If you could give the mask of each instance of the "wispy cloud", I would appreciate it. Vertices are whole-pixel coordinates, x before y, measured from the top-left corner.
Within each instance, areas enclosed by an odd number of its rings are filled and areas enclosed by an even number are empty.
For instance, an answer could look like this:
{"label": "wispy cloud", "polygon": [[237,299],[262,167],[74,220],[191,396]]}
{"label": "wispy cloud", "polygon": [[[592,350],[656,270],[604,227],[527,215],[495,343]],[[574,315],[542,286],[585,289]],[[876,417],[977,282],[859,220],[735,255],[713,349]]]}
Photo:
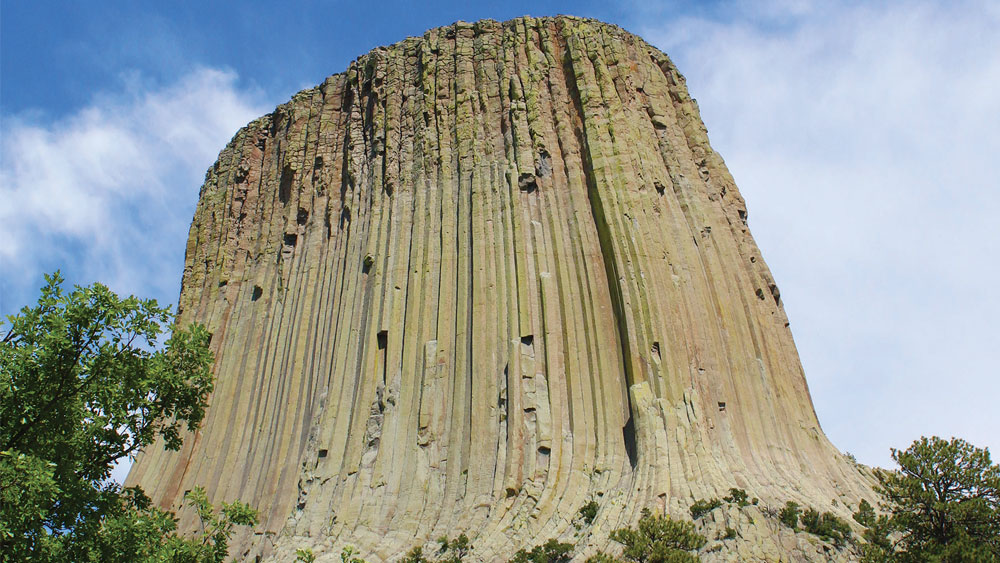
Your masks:
{"label": "wispy cloud", "polygon": [[101,281],[122,292],[156,297],[168,303],[176,299],[188,226],[205,170],[238,128],[266,110],[258,92],[239,89],[234,73],[201,67],[171,84],[157,87],[144,84],[139,75],[126,78],[117,92],[104,92],[87,107],[59,120],[48,120],[43,115],[3,116],[0,186],[0,266],[4,285],[0,289],[0,309],[7,314],[28,302],[40,284],[42,273],[60,267],[71,281],[82,283]]}
{"label": "wispy cloud", "polygon": [[821,422],[834,443],[869,463],[887,464],[889,446],[904,447],[921,434],[958,435],[978,445],[1000,449],[1000,421],[992,404],[1000,392],[995,356],[1000,340],[995,324],[1000,308],[995,285],[1000,273],[1000,95],[1000,6],[986,2],[827,3],[802,0],[776,4],[731,3],[703,17],[686,17],[634,29],[673,56],[699,101],[714,146],[725,158],[749,205],[751,228],[781,287]]}

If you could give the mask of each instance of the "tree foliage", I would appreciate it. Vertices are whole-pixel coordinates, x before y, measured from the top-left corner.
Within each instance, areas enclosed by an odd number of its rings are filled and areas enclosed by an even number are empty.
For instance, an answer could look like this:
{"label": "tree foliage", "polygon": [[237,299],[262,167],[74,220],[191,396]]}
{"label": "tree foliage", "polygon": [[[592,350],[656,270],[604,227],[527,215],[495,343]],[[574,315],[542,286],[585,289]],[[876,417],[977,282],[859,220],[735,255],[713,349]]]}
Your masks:
{"label": "tree foliage", "polygon": [[424,554],[422,546],[417,546],[411,549],[402,560],[402,563],[460,563],[468,554],[472,549],[472,545],[468,537],[464,533],[453,539],[444,536],[438,539],[439,548],[436,555],[431,557]]}
{"label": "tree foliage", "polygon": [[565,563],[570,561],[572,557],[571,554],[574,548],[573,544],[559,542],[554,539],[550,539],[542,545],[536,546],[529,551],[525,549],[519,550],[510,561],[513,563]]}
{"label": "tree foliage", "polygon": [[821,537],[824,540],[832,542],[839,547],[846,545],[852,534],[850,526],[847,522],[830,512],[826,512],[820,513],[816,510],[810,507],[801,515],[802,526],[805,531]]}
{"label": "tree foliage", "polygon": [[900,466],[897,471],[876,471],[879,482],[877,489],[884,499],[883,506],[889,515],[876,518],[861,506],[855,518],[867,527],[866,559],[870,561],[906,561],[979,562],[1000,561],[1000,466],[992,463],[988,449],[979,449],[961,439],[944,440],[938,437],[922,437],[904,451],[892,449],[892,459]]}
{"label": "tree foliage", "polygon": [[696,520],[715,509],[722,506],[722,501],[717,498],[712,498],[707,500],[703,499],[697,499],[689,508],[692,518]]}
{"label": "tree foliage", "polygon": [[[686,563],[700,561],[698,557],[690,552],[701,548],[707,541],[705,537],[697,533],[693,522],[671,520],[669,516],[652,514],[645,508],[636,528],[624,528],[613,531],[610,538],[623,545],[622,560],[637,563]],[[616,561],[615,559],[601,553],[587,560],[594,562]]]}
{"label": "tree foliage", "polygon": [[794,530],[798,530],[798,522],[801,511],[799,504],[793,501],[787,501],[786,504],[779,513],[779,520],[785,525]]}
{"label": "tree foliage", "polygon": [[[154,507],[139,488],[125,489],[109,480],[113,464],[161,438],[167,449],[179,449],[183,430],[196,430],[204,416],[212,386],[209,334],[202,326],[172,327],[173,314],[154,300],[119,297],[101,284],[64,291],[59,273],[47,276],[36,306],[23,308],[18,314],[8,317],[9,326],[0,345],[0,551],[16,560],[91,561],[208,561],[217,559],[235,526],[255,521],[255,513],[243,503],[224,504],[218,517],[205,497],[190,499],[206,526],[201,549],[176,535],[174,515]],[[171,327],[171,334],[162,347],[157,343]]]}

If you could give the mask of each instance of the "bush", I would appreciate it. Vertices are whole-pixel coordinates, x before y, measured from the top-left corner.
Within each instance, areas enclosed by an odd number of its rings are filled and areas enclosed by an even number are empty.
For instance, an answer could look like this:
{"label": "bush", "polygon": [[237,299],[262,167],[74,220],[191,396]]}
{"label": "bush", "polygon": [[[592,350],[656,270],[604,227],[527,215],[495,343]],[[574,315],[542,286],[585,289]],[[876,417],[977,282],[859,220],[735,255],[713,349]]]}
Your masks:
{"label": "bush", "polygon": [[832,542],[839,547],[844,545],[851,536],[851,530],[849,524],[844,520],[829,512],[825,512],[821,514],[813,508],[810,508],[802,514],[802,525],[804,530]]}
{"label": "bush", "polygon": [[565,543],[561,543],[554,539],[550,539],[544,544],[540,546],[535,546],[530,552],[523,549],[517,552],[511,561],[513,563],[568,563],[571,559],[571,553],[574,548],[573,544]]}
{"label": "bush", "polygon": [[467,536],[463,533],[456,538],[449,540],[446,536],[439,539],[439,548],[438,561],[441,563],[460,563],[468,554],[472,547]]}
{"label": "bush", "polygon": [[801,512],[798,504],[792,501],[787,501],[784,508],[779,512],[779,520],[788,527],[794,530],[798,530],[798,520],[800,512]]}
{"label": "bush", "polygon": [[705,514],[721,506],[722,504],[718,498],[713,498],[708,500],[700,499],[696,500],[689,508],[692,517],[695,521]]}
{"label": "bush", "polygon": [[749,505],[747,492],[745,490],[736,488],[730,488],[730,494],[722,499],[727,502],[736,504],[740,507],[744,507]]}
{"label": "bush", "polygon": [[353,546],[347,544],[342,550],[340,555],[341,563],[368,563],[363,559],[356,556],[358,552]]}
{"label": "bush", "polygon": [[852,514],[854,520],[863,526],[867,528],[871,527],[876,520],[876,515],[872,506],[867,500],[862,499],[860,503],[857,511]]}
{"label": "bush", "polygon": [[671,562],[698,561],[698,557],[688,552],[702,548],[706,542],[706,538],[696,532],[693,522],[675,521],[664,515],[653,515],[645,508],[638,524],[638,529],[626,528],[615,530],[610,537],[624,546],[622,557],[627,561],[636,562]]}
{"label": "bush", "polygon": [[599,508],[598,502],[591,500],[581,507],[578,513],[578,518],[586,525],[592,524],[595,518]]}
{"label": "bush", "polygon": [[416,546],[411,549],[402,560],[402,563],[428,563],[429,560],[423,555],[423,548],[420,546]]}

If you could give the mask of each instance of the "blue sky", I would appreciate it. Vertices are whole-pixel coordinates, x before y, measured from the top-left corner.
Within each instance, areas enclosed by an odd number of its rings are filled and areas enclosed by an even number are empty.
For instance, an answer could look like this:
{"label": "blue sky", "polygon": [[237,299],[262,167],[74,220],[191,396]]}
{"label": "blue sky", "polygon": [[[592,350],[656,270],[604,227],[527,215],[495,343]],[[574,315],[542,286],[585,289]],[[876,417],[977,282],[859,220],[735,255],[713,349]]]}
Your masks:
{"label": "blue sky", "polygon": [[0,8],[0,313],[9,314],[33,300],[44,273],[59,268],[72,283],[103,281],[119,291],[176,303],[187,232],[204,171],[239,127],[335,72],[366,51],[453,21],[567,13],[615,22],[665,50],[679,66],[700,106],[714,147],[723,155],[748,203],[751,228],[780,287],[821,423],[834,444],[868,464],[889,465],[889,447],[904,447],[921,435],[958,436],[1000,452],[1000,357],[1000,297],[1000,5],[990,1],[842,3],[795,0],[760,2],[436,2],[101,2],[4,2]]}

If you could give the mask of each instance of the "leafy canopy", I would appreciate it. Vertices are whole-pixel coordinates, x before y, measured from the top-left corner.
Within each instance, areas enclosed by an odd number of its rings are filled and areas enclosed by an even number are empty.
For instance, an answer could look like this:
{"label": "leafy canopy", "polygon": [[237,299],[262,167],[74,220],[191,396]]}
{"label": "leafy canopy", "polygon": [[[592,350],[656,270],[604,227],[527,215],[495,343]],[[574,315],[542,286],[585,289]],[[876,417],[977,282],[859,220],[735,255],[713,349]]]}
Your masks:
{"label": "leafy canopy", "polygon": [[[669,516],[651,514],[648,509],[644,509],[637,528],[624,528],[613,531],[610,538],[624,546],[621,560],[637,563],[686,563],[700,561],[699,557],[689,552],[702,548],[707,541],[705,537],[697,533],[693,522],[671,520]],[[593,562],[602,563],[618,560],[603,553],[599,553],[587,560]]]}
{"label": "leafy canopy", "polygon": [[[883,507],[889,514],[886,520],[876,519],[863,507],[859,507],[858,518],[867,520],[869,529],[865,536],[872,544],[865,555],[872,561],[936,561],[977,562],[1000,561],[1000,466],[992,463],[988,449],[977,448],[961,439],[946,440],[936,437],[922,437],[905,450],[892,450],[892,458],[899,466],[899,471],[878,471],[876,475],[879,481],[877,489],[884,499]],[[889,539],[893,531],[900,535],[894,542]]]}
{"label": "leafy canopy", "polygon": [[[64,291],[59,272],[47,277],[36,306],[23,308],[17,315],[8,316],[9,328],[0,341],[0,500],[0,550],[16,559],[117,560],[109,554],[130,550],[140,556],[147,547],[139,545],[153,536],[160,539],[177,527],[171,514],[153,508],[139,489],[125,490],[108,480],[114,463],[161,438],[166,449],[179,449],[183,429],[196,430],[204,415],[212,385],[209,333],[199,325],[173,329],[163,348],[155,347],[173,321],[172,313],[152,300],[119,297],[101,284]],[[246,512],[223,506],[224,520],[236,524],[247,521]]]}

